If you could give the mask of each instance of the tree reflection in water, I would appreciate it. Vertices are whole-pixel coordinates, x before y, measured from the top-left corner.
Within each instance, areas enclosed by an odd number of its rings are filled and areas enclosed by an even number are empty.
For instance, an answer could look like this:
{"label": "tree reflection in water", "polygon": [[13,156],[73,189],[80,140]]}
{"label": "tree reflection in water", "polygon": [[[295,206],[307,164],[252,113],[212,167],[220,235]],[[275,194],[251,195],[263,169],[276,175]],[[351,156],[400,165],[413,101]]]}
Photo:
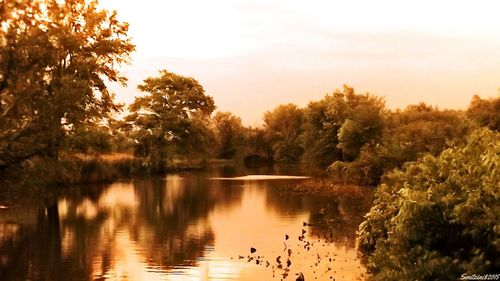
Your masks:
{"label": "tree reflection in water", "polygon": [[117,183],[107,186],[97,186],[75,190],[57,201],[50,202],[45,208],[41,207],[37,210],[36,224],[24,226],[23,225],[0,223],[0,280],[92,280],[96,278],[121,277],[133,278],[127,270],[133,270],[132,261],[126,259],[134,259],[145,268],[167,270],[175,266],[195,265],[208,246],[213,244],[214,234],[207,221],[208,214],[217,204],[228,205],[240,199],[242,189],[235,189],[224,183],[215,184],[207,181],[200,177],[182,177],[170,175],[163,179],[159,178],[135,181],[132,183]]}
{"label": "tree reflection in water", "polygon": [[[278,181],[274,184],[280,188],[270,189],[267,194],[267,203],[270,208],[275,208],[281,211],[291,211],[295,213],[309,212],[309,218],[306,222],[309,229],[309,234],[317,238],[322,238],[329,242],[343,245],[349,248],[354,248],[355,244],[355,234],[359,225],[363,220],[365,214],[369,211],[372,201],[372,190],[367,188],[362,192],[357,191],[350,193],[342,192],[334,196],[318,196],[312,195],[304,196],[294,193],[287,193],[282,191],[289,184],[285,181],[280,182]],[[300,224],[298,227],[304,226]]]}
{"label": "tree reflection in water", "polygon": [[[70,189],[63,195],[40,206],[24,207],[0,212],[0,280],[158,280],[168,278],[187,277],[223,280],[234,278],[241,280],[270,279],[272,273],[265,267],[257,266],[249,268],[246,262],[238,259],[238,254],[245,254],[250,247],[257,247],[257,254],[275,258],[282,253],[285,234],[290,234],[289,246],[293,248],[294,257],[292,266],[310,276],[314,274],[309,265],[316,262],[317,253],[327,255],[331,245],[316,248],[317,252],[313,254],[302,249],[295,233],[300,233],[303,220],[312,224],[307,229],[308,240],[321,238],[338,244],[345,242],[346,254],[336,253],[351,261],[356,257],[353,248],[355,230],[364,213],[360,198],[339,197],[334,199],[310,196],[286,195],[275,188],[281,181],[255,181],[247,182],[208,180],[212,177],[239,176],[242,172],[230,168],[204,172],[185,173],[158,178],[141,179],[108,185],[81,186]],[[346,278],[350,278],[360,271],[343,265]],[[266,171],[273,174],[280,171]]]}
{"label": "tree reflection in water", "polygon": [[367,189],[365,194],[358,194],[354,195],[348,194],[343,194],[337,197],[329,198],[327,203],[319,205],[311,211],[309,222],[311,231],[311,235],[320,238],[324,238],[326,241],[331,242],[351,248],[355,248],[356,232],[365,215],[370,209],[372,197],[371,195],[372,191]]}

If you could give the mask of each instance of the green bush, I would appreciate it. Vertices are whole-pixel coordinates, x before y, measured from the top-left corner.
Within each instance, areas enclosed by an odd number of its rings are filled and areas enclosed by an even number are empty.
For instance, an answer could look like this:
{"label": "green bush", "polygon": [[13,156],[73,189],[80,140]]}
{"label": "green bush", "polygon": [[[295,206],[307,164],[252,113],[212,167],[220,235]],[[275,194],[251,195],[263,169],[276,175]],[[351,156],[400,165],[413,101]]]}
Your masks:
{"label": "green bush", "polygon": [[500,272],[500,226],[499,222],[500,208],[500,134],[482,128],[470,135],[466,145],[445,150],[437,157],[427,155],[414,162],[407,163],[402,170],[395,170],[385,176],[375,195],[375,202],[359,229],[358,245],[372,280],[455,280],[463,274],[475,274]]}
{"label": "green bush", "polygon": [[346,182],[365,185],[376,185],[380,183],[382,175],[396,168],[400,168],[404,163],[415,160],[427,153],[435,156],[456,143],[463,143],[463,138],[471,128],[469,122],[463,118],[462,113],[448,110],[439,110],[421,103],[422,104],[409,106],[403,111],[398,111],[388,114],[383,135],[378,141],[365,144],[354,161],[336,161],[327,168],[334,178]]}

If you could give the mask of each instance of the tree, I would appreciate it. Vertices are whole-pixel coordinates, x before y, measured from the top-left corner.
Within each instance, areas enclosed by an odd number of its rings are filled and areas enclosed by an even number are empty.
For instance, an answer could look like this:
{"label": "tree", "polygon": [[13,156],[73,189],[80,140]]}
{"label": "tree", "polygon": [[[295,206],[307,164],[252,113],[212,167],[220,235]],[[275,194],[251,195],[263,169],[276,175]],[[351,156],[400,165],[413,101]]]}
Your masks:
{"label": "tree", "polygon": [[496,98],[485,99],[481,99],[479,96],[475,95],[472,100],[467,111],[467,116],[478,123],[480,126],[484,126],[489,128],[492,130],[500,131],[500,95]]}
{"label": "tree", "polygon": [[245,135],[244,128],[239,117],[235,116],[229,112],[217,112],[213,118],[212,121],[215,128],[215,138],[217,143],[216,154],[217,157],[225,159],[229,159],[233,158],[237,154],[238,150],[242,150],[244,145]]}
{"label": "tree", "polygon": [[0,2],[0,170],[36,155],[55,156],[63,146],[64,138],[88,123],[96,124],[112,112],[119,109],[105,83],[107,81],[125,83],[126,79],[118,72],[117,67],[127,61],[134,47],[127,35],[128,31],[128,24],[117,21],[117,13],[98,9],[98,0],[8,0]]}
{"label": "tree", "polygon": [[273,149],[272,144],[270,140],[267,136],[267,132],[261,127],[249,127],[246,131],[246,135],[245,146],[248,151],[246,151],[247,154],[244,160],[244,164],[247,166],[259,166],[268,165],[273,163]]}
{"label": "tree", "polygon": [[338,141],[338,130],[340,129],[340,125],[327,113],[328,109],[333,106],[334,98],[330,95],[326,95],[322,100],[314,102],[310,102],[305,111],[305,119],[304,117],[302,140],[304,149],[303,160],[304,163],[310,166],[324,168],[333,163],[333,162],[342,158],[341,150],[337,147]]}
{"label": "tree", "polygon": [[384,173],[396,168],[400,168],[405,162],[414,161],[426,153],[436,156],[445,149],[456,143],[463,143],[463,136],[467,135],[470,126],[463,117],[461,112],[449,110],[441,110],[421,103],[416,105],[410,105],[406,109],[388,113],[384,119],[384,128],[380,137],[374,142],[369,142],[362,147],[359,154],[353,162],[335,162],[329,169],[335,177],[353,183],[367,185],[378,185]]}
{"label": "tree", "polygon": [[315,102],[311,102],[305,110],[304,132],[302,136],[304,147],[304,162],[309,165],[314,166],[325,167],[337,161],[353,161],[359,154],[364,145],[370,143],[375,143],[380,139],[384,126],[384,120],[387,114],[383,99],[369,94],[356,94],[353,88],[345,85],[342,90],[336,90],[331,94],[327,94],[322,100]]}
{"label": "tree", "polygon": [[265,123],[264,128],[273,146],[274,159],[277,161],[294,162],[298,161],[303,151],[299,137],[302,132],[303,115],[303,110],[292,104],[287,104],[285,105],[280,105],[272,111],[269,111],[264,114],[264,121]]}
{"label": "tree", "polygon": [[486,129],[480,129],[469,136],[466,145],[457,146],[444,151],[437,157],[428,154],[416,161],[406,164],[402,170],[395,170],[387,175],[377,190],[374,204],[359,228],[358,244],[365,264],[373,280],[455,280],[463,274],[477,274],[497,272],[500,267],[498,256],[498,248],[500,244],[499,218],[500,210],[500,195],[498,187],[500,180],[500,134]]}
{"label": "tree", "polygon": [[463,136],[467,135],[469,127],[464,117],[462,112],[450,110],[440,110],[421,102],[420,104],[408,106],[404,111],[397,111],[390,114],[387,123],[387,131],[383,141],[388,141],[388,139],[395,140],[403,147],[407,158],[404,162],[416,160],[417,158],[425,153],[430,153],[435,156],[448,147],[453,142],[463,141]]}
{"label": "tree", "polygon": [[130,135],[139,144],[135,152],[139,155],[145,157],[152,169],[163,169],[168,158],[176,154],[197,151],[202,151],[207,148],[208,118],[215,108],[213,98],[205,94],[204,89],[195,79],[178,75],[161,69],[159,77],[151,77],[144,80],[144,84],[138,86],[138,89],[147,94],[137,98],[129,107],[131,114],[127,116],[125,120],[130,123]]}
{"label": "tree", "polygon": [[69,150],[91,154],[94,153],[100,153],[111,152],[113,144],[113,137],[108,126],[101,125],[94,127],[86,126],[82,126],[73,132],[70,136],[66,138],[65,147],[68,151]]}
{"label": "tree", "polygon": [[336,120],[342,121],[338,134],[338,143],[337,147],[341,149],[344,155],[345,160],[352,161],[358,156],[363,146],[368,143],[376,143],[381,137],[384,126],[384,119],[387,113],[385,107],[385,103],[382,98],[366,94],[355,94],[354,89],[344,85],[344,90],[342,93],[338,92],[334,94],[336,101],[330,109],[329,114],[336,116]]}

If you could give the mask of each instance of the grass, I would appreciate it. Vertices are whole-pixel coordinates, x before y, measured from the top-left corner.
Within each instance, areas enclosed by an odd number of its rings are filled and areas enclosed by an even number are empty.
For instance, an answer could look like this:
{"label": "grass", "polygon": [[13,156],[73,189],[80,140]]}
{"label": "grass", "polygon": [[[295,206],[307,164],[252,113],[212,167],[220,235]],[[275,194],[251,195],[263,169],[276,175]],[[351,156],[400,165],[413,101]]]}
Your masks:
{"label": "grass", "polygon": [[372,188],[368,186],[362,186],[358,185],[350,184],[339,183],[330,178],[311,178],[303,181],[295,185],[289,186],[291,192],[306,194],[316,194],[328,196],[346,196],[346,195],[355,197],[360,196],[366,196],[367,191],[371,192]]}
{"label": "grass", "polygon": [[[0,191],[5,190],[21,190],[36,193],[40,192],[45,187],[56,186],[85,183],[91,183],[110,182],[118,179],[129,178],[135,175],[147,174],[155,171],[147,166],[145,159],[126,153],[89,154],[64,152],[60,154],[58,158],[34,157],[13,168],[3,172],[0,176]],[[164,172],[177,170],[198,169],[205,168],[209,162],[203,159],[185,158],[173,158],[166,162],[166,167],[162,167],[157,171]]]}

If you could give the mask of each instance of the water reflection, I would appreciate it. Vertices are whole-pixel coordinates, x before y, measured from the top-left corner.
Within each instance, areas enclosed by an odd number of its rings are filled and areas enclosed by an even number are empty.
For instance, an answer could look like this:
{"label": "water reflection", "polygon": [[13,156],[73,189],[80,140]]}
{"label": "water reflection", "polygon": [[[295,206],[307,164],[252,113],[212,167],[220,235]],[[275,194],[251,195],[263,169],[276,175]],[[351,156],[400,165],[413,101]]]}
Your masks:
{"label": "water reflection", "polygon": [[[209,180],[210,177],[238,176],[235,170],[227,169],[198,173],[185,173],[156,178],[102,185],[87,186],[73,189],[63,196],[42,206],[25,207],[0,213],[0,280],[254,280],[258,278],[269,280],[273,275],[272,265],[268,267],[238,259],[238,255],[248,255],[250,247],[256,247],[258,256],[275,257],[282,254],[284,245],[283,236],[288,233],[292,238],[284,244],[294,252],[293,272],[303,271],[307,276],[319,275],[310,265],[318,255],[327,255],[331,252],[345,259],[349,258],[353,268],[337,269],[348,281],[364,272],[355,260],[356,253],[353,249],[354,226],[364,211],[354,202],[307,196],[288,196],[273,187],[285,183],[278,181],[258,181],[238,182]],[[308,239],[320,241],[310,252],[304,249],[297,239],[301,232],[304,220],[312,224],[307,230]],[[333,232],[329,224],[333,217],[338,226]],[[291,273],[287,280],[296,280]],[[340,273],[336,280],[342,280]]]}

